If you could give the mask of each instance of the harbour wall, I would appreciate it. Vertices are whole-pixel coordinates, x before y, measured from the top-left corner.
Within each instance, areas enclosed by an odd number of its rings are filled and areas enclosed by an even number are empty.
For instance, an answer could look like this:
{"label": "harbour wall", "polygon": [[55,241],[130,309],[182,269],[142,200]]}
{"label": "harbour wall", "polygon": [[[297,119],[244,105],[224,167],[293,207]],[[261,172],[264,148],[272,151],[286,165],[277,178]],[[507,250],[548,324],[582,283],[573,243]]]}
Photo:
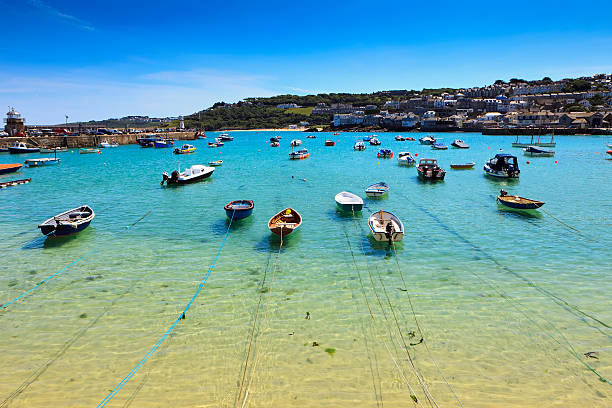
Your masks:
{"label": "harbour wall", "polygon": [[[50,135],[31,137],[6,137],[0,138],[0,147],[10,146],[15,142],[25,142],[28,146],[45,147],[59,147],[76,148],[95,147],[101,142],[105,140],[109,141],[113,140],[120,145],[133,144],[137,144],[137,139],[144,136],[143,134],[119,134],[115,135],[80,135],[76,136],[54,135]],[[166,133],[160,133],[156,135],[177,140],[195,140],[197,135],[193,132],[170,132]]]}

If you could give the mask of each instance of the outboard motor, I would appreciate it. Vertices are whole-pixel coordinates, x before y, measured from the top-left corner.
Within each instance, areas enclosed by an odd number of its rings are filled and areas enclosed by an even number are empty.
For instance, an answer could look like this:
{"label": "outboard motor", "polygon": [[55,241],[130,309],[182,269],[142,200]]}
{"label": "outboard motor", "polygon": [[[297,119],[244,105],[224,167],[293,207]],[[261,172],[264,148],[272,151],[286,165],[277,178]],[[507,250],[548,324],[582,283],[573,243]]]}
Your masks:
{"label": "outboard motor", "polygon": [[169,177],[167,172],[163,172],[162,176],[163,178],[161,183],[159,184],[163,186],[164,182],[168,182],[166,181],[170,178]]}

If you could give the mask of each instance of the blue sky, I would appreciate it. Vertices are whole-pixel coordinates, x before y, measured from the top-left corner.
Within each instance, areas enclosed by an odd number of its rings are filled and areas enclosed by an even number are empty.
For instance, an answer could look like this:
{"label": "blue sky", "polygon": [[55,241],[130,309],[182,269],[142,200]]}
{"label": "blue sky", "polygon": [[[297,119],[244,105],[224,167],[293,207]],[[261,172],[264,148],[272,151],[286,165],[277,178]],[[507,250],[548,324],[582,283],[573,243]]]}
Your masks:
{"label": "blue sky", "polygon": [[136,114],[159,116],[189,114],[220,101],[233,102],[249,96],[266,96],[289,93],[303,94],[325,92],[370,92],[378,90],[476,86],[514,77],[537,79],[547,76],[557,79],[612,71],[612,2],[596,0],[582,3],[562,1],[464,2],[356,1],[348,2],[318,1],[298,2],[114,1],[0,0],[4,36],[0,46],[0,106],[15,106],[31,124],[61,123],[67,113],[73,122]]}

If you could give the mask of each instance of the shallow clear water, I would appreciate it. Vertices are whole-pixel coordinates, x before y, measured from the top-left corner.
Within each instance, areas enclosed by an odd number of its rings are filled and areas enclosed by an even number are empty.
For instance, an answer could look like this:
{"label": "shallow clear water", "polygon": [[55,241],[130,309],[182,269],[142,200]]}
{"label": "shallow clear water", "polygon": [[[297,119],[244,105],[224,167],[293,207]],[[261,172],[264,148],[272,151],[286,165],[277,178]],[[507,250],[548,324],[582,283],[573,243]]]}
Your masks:
{"label": "shallow clear water", "polygon": [[[233,199],[255,200],[253,216],[232,224],[227,240],[199,297],[172,334],[107,405],[115,407],[231,407],[356,407],[414,405],[411,394],[424,406],[445,406],[498,407],[612,407],[612,388],[584,366],[583,361],[609,381],[612,374],[612,326],[610,249],[612,160],[605,159],[606,137],[558,137],[555,158],[528,158],[510,145],[514,137],[440,134],[448,145],[456,136],[470,143],[470,150],[431,151],[429,146],[392,140],[396,133],[379,134],[383,147],[438,159],[447,172],[446,181],[428,185],[417,180],[415,167],[398,167],[396,159],[376,159],[376,146],[359,152],[351,150],[360,133],[318,134],[315,140],[295,132],[232,132],[236,140],[219,149],[207,149],[206,140],[196,141],[197,153],[178,157],[169,150],[123,146],[95,155],[60,153],[60,166],[26,169],[0,180],[31,177],[32,183],[0,190],[0,304],[9,301],[80,257],[87,256],[25,297],[0,311],[0,400],[8,407],[94,407],[122,380],[179,316],[213,261],[229,225],[222,206]],[[75,237],[43,239],[35,227],[48,217],[83,203],[91,205],[97,214],[90,227]],[[367,216],[378,208],[393,212],[404,222],[407,237],[393,250],[368,238]],[[161,172],[220,159],[225,161],[206,182],[172,188],[160,187]],[[392,186],[387,199],[365,199],[366,210],[354,217],[336,211],[333,196],[344,189],[366,197],[362,189],[381,180]],[[519,181],[491,180],[482,175],[482,164],[500,150],[517,153],[522,172]],[[538,216],[531,217],[498,209],[494,199],[500,189],[547,202]],[[290,205],[304,217],[301,228],[283,241],[271,236],[266,223],[273,214]],[[308,160],[288,161],[289,141],[298,137],[311,152]],[[475,170],[451,171],[449,163],[476,161]],[[1,154],[0,164],[42,156]],[[281,147],[271,149],[267,142],[272,135],[282,135]],[[335,147],[322,146],[326,136],[339,141]],[[597,359],[583,355],[595,351]]]}

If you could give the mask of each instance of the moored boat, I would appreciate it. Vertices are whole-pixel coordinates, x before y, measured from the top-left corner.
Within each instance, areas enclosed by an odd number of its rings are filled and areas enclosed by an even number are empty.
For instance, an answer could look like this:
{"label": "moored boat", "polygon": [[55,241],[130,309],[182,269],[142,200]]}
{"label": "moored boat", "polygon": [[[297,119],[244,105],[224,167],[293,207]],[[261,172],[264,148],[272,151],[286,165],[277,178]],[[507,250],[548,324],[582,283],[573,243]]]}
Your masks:
{"label": "moored boat", "polygon": [[420,144],[427,145],[431,145],[437,140],[433,137],[428,135],[427,136],[421,137],[419,140]]}
{"label": "moored boat", "polygon": [[38,228],[40,228],[43,235],[51,235],[60,236],[73,234],[81,231],[88,227],[95,216],[93,209],[87,205],[81,205],[79,207],[66,211],[48,219],[39,225]]}
{"label": "moored boat", "polygon": [[534,157],[553,157],[556,153],[552,150],[547,150],[540,148],[542,147],[534,146],[529,146],[525,148],[523,148],[524,155]]}
{"label": "moored boat", "polygon": [[289,158],[292,160],[296,160],[305,159],[309,157],[309,153],[307,149],[304,148],[294,152],[293,151],[289,153]]}
{"label": "moored boat", "polygon": [[426,181],[431,180],[444,180],[446,172],[438,164],[436,159],[420,159],[419,163],[417,167],[417,171],[419,179]]}
{"label": "moored boat", "polygon": [[407,140],[403,137],[404,136],[399,135],[395,136],[395,140],[398,141],[403,141]]}
{"label": "moored boat", "polygon": [[535,210],[543,206],[546,203],[539,201],[530,199],[514,195],[509,195],[506,191],[502,189],[497,199],[498,204],[517,210]]}
{"label": "moored boat", "polygon": [[37,147],[29,147],[23,142],[16,142],[12,144],[14,145],[9,146],[8,149],[9,153],[15,154],[39,152],[41,148]]}
{"label": "moored boat", "polygon": [[408,152],[399,152],[397,158],[398,156],[398,164],[401,165],[407,166],[411,166],[415,164],[415,160],[413,156]]}
{"label": "moored boat", "polygon": [[483,170],[486,175],[497,178],[519,178],[520,172],[517,159],[515,156],[505,153],[497,154],[497,155],[484,164]]}
{"label": "moored boat", "polygon": [[272,142],[271,144],[270,142],[270,147],[276,147],[280,146],[280,143],[278,142]]}
{"label": "moored boat", "polygon": [[153,143],[154,147],[157,148],[168,148],[174,145],[174,141],[170,140],[165,140],[162,139],[158,140],[154,140]]}
{"label": "moored boat", "polygon": [[22,164],[20,163],[14,163],[10,164],[0,164],[0,174],[7,174],[18,171],[22,166]]}
{"label": "moored boat", "polygon": [[611,156],[612,156],[612,150],[609,150],[605,152]]}
{"label": "moored boat", "polygon": [[317,137],[314,135],[309,135],[305,137],[308,139],[314,139]]}
{"label": "moored boat", "polygon": [[295,147],[300,146],[302,143],[302,141],[298,139],[295,139],[290,142],[290,146]]}
{"label": "moored boat", "polygon": [[101,152],[99,149],[95,148],[83,148],[79,149],[79,151],[80,154],[100,154]]}
{"label": "moored boat", "polygon": [[59,164],[61,159],[57,158],[39,158],[37,159],[29,159],[25,160],[25,165],[28,167],[37,167],[51,165]]}
{"label": "moored boat", "polygon": [[214,167],[209,167],[202,165],[193,165],[181,173],[180,169],[172,171],[170,177],[167,172],[162,173],[163,179],[160,185],[163,185],[165,181],[167,185],[178,185],[191,183],[199,181],[207,178],[211,176],[214,171]]}
{"label": "moored boat", "polygon": [[216,161],[212,161],[208,163],[210,167],[211,166],[221,166],[223,164],[223,160],[218,160]]}
{"label": "moored boat", "polygon": [[179,148],[174,149],[174,154],[188,154],[193,153],[196,151],[196,147],[192,146],[194,145],[185,144]]}
{"label": "moored boat", "polygon": [[280,237],[284,237],[290,234],[294,231],[300,226],[302,222],[302,218],[300,214],[295,210],[291,208],[287,208],[271,217],[268,223],[268,226],[271,232]]}
{"label": "moored boat", "polygon": [[234,137],[232,136],[228,136],[230,135],[226,133],[222,133],[218,138],[215,138],[220,140],[218,141],[233,141],[234,139]]}
{"label": "moored boat", "polygon": [[340,133],[336,132],[334,132],[333,135],[340,135]]}
{"label": "moored boat", "polygon": [[380,210],[380,211],[371,214],[368,220],[368,225],[376,241],[398,242],[403,240],[404,232],[404,228],[403,224],[399,218],[393,214],[387,211]]}
{"label": "moored boat", "polygon": [[431,145],[433,150],[447,150],[448,148],[448,146],[441,142],[436,141]]}
{"label": "moored boat", "polygon": [[380,158],[393,158],[393,154],[392,150],[388,149],[382,149],[377,153],[377,157]]}
{"label": "moored boat", "polygon": [[335,142],[332,140],[328,140],[330,139],[326,140],[325,141],[324,145],[327,146],[335,146]]}
{"label": "moored boat", "polygon": [[369,142],[372,138],[372,136],[366,136],[361,139],[365,142]]}
{"label": "moored boat", "polygon": [[416,139],[412,137],[405,137],[405,141],[416,141]]}
{"label": "moored boat", "polygon": [[68,151],[67,147],[59,147],[51,148],[41,147],[39,150],[40,153],[55,153],[66,152]]}
{"label": "moored boat", "polygon": [[339,193],[335,196],[335,200],[338,208],[344,211],[352,212],[355,211],[361,211],[363,206],[363,199],[355,194],[345,191]]}
{"label": "moored boat", "polygon": [[254,207],[254,202],[251,200],[235,200],[225,205],[224,208],[227,217],[234,220],[234,221],[246,218],[252,214]]}
{"label": "moored boat", "polygon": [[115,148],[119,146],[120,145],[114,142],[109,142],[106,140],[101,141],[98,146],[100,148]]}
{"label": "moored boat", "polygon": [[374,137],[372,137],[369,141],[370,145],[381,145],[381,143],[378,138]]}
{"label": "moored boat", "polygon": [[24,184],[31,182],[31,178],[27,178],[27,179],[14,180],[6,182],[0,182],[0,188],[7,188],[13,186]]}
{"label": "moored boat", "polygon": [[208,142],[208,147],[211,148],[215,148],[223,146],[223,143],[215,142]]}
{"label": "moored boat", "polygon": [[450,166],[453,169],[459,169],[457,170],[464,169],[471,169],[474,167],[475,163],[476,162],[469,162],[467,163],[451,163]]}
{"label": "moored boat", "polygon": [[460,139],[455,139],[451,144],[454,148],[467,149],[469,148],[469,145],[462,140]]}
{"label": "moored boat", "polygon": [[369,197],[380,197],[388,193],[388,192],[390,188],[387,183],[383,182],[379,182],[372,185],[368,186],[365,190],[366,195]]}
{"label": "moored boat", "polygon": [[361,151],[365,150],[366,147],[364,142],[362,141],[358,141],[353,145],[354,150]]}

